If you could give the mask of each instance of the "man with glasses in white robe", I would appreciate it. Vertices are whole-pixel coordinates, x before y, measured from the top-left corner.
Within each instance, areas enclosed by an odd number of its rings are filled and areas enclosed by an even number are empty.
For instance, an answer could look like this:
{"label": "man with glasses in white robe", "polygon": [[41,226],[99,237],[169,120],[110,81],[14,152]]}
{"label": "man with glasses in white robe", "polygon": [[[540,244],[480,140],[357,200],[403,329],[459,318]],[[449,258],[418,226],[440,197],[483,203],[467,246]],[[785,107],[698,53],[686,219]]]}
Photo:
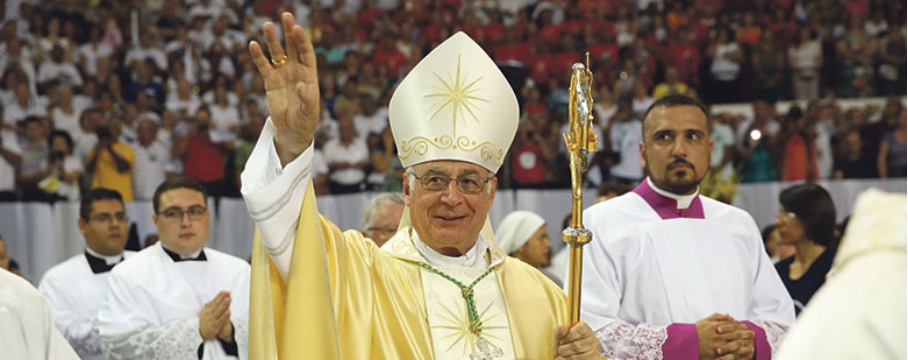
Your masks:
{"label": "man with glasses in white robe", "polygon": [[97,315],[101,305],[106,297],[110,270],[135,252],[124,250],[128,235],[128,221],[122,197],[117,191],[103,188],[95,188],[84,194],[81,200],[78,227],[86,241],[85,251],[49,269],[44,275],[38,288],[47,299],[54,315],[55,324],[73,348],[83,360],[104,360],[97,326]]}
{"label": "man with glasses in white robe", "polygon": [[192,360],[247,359],[249,278],[249,265],[243,260],[204,246],[208,237],[210,212],[207,208],[207,192],[200,182],[184,177],[176,177],[164,181],[157,189],[153,199],[154,212],[153,219],[159,232],[159,242],[134,255],[111,271],[107,298],[98,315],[98,325],[105,357],[110,360],[121,359]]}

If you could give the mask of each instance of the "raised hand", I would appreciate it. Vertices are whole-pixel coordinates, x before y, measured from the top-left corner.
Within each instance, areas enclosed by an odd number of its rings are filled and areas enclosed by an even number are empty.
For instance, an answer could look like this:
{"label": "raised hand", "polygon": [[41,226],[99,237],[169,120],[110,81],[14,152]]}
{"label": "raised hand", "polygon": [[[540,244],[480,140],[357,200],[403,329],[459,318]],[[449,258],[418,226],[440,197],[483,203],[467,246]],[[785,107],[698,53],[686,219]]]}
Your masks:
{"label": "raised hand", "polygon": [[254,41],[250,43],[249,50],[254,62],[263,78],[267,101],[274,128],[274,140],[277,153],[284,166],[300,155],[312,142],[314,130],[320,119],[320,98],[315,53],[311,42],[305,31],[295,23],[294,15],[284,12],[281,17],[282,25],[285,35],[286,48],[281,46],[274,23],[269,22],[264,25],[263,30],[271,60],[265,57],[262,46]]}

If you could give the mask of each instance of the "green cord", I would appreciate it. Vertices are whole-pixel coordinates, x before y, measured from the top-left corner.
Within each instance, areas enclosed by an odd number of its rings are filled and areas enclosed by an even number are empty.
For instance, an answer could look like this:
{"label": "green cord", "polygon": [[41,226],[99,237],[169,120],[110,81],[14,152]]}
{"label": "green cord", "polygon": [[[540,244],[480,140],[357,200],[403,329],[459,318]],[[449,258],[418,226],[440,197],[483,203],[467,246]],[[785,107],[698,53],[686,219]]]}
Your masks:
{"label": "green cord", "polygon": [[466,286],[458,280],[430,265],[422,262],[416,262],[419,266],[436,274],[450,281],[460,287],[463,296],[467,304],[471,332],[478,335],[482,330],[482,324],[475,304],[473,287],[479,282],[497,268],[497,265],[489,268],[468,286]]}

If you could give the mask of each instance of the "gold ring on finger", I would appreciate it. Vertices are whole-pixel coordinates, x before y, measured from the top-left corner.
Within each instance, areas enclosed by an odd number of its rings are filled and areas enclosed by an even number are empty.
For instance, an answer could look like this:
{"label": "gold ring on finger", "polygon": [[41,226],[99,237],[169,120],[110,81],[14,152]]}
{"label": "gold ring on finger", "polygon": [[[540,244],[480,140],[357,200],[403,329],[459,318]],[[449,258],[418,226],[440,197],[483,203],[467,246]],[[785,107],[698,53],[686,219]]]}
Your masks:
{"label": "gold ring on finger", "polygon": [[272,65],[276,68],[286,64],[288,57],[285,55],[280,58],[280,59],[276,61],[273,58],[271,61]]}

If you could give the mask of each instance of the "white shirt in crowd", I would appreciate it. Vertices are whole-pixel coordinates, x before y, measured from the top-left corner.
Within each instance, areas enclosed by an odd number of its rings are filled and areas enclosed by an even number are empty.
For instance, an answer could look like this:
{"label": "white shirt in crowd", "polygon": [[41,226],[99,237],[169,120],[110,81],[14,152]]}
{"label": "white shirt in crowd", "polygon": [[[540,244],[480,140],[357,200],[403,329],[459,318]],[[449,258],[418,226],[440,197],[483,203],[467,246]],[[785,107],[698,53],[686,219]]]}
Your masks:
{"label": "white shirt in crowd", "polygon": [[78,70],[74,64],[65,62],[63,63],[56,63],[50,60],[42,62],[39,68],[37,80],[40,83],[56,80],[73,86],[78,87],[83,85],[83,80]]}
{"label": "white shirt in crowd", "polygon": [[731,42],[717,45],[712,63],[710,68],[713,75],[717,80],[724,81],[730,81],[736,79],[740,70],[740,64],[731,60],[730,55],[738,51],[738,44],[735,42]]}
{"label": "white shirt in crowd", "polygon": [[71,137],[74,136],[81,131],[79,122],[82,111],[82,109],[73,106],[74,110],[72,114],[67,114],[59,107],[55,107],[50,111],[54,120],[54,124],[53,125],[55,129],[66,131]]}
{"label": "white shirt in crowd", "polygon": [[793,70],[817,70],[817,65],[816,60],[821,54],[821,48],[818,41],[810,41],[800,46],[796,45],[797,44],[791,46],[788,51],[788,58],[793,61]]}
{"label": "white shirt in crowd", "polygon": [[211,115],[210,117],[214,124],[212,135],[212,141],[219,142],[232,141],[237,139],[238,132],[241,121],[239,112],[235,106],[228,105],[227,107],[221,107],[216,104],[212,104],[209,108]]}
{"label": "white shirt in crowd", "polygon": [[98,142],[98,138],[95,132],[85,132],[80,128],[77,133],[73,134],[74,147],[73,156],[84,162],[87,159],[88,155]]}
{"label": "white shirt in crowd", "polygon": [[640,120],[635,118],[629,121],[613,123],[611,130],[611,137],[612,151],[616,152],[620,154],[620,161],[610,168],[610,174],[624,179],[635,180],[642,179],[644,175],[640,157],[638,143],[643,140],[642,125]]}
{"label": "white shirt in crowd", "polygon": [[388,115],[388,111],[386,107],[381,107],[372,115],[366,115],[361,113],[353,116],[354,125],[357,131],[357,136],[365,140],[368,138],[369,133],[381,134],[388,125],[389,124]]}
{"label": "white shirt in crowd", "polygon": [[[715,122],[709,134],[709,138],[714,144],[711,156],[712,158],[711,166],[715,167],[719,165],[725,156],[726,152],[726,147],[730,146],[732,147],[736,146],[735,136],[734,131],[731,126],[723,123]],[[733,161],[729,161],[719,170],[721,174],[721,179],[726,179],[734,173]]]}
{"label": "white shirt in crowd", "polygon": [[325,160],[324,153],[318,149],[314,149],[314,153],[312,166],[311,173],[313,174],[313,178],[317,178],[322,175],[327,175],[329,172],[329,168]]}
{"label": "white shirt in crowd", "polygon": [[[7,191],[13,191],[15,187],[15,167],[4,158],[5,157],[0,156],[0,192]],[[21,155],[22,151],[15,133],[13,130],[0,129],[0,145],[8,151]]]}
{"label": "white shirt in crowd", "polygon": [[34,100],[30,101],[26,108],[21,107],[17,101],[13,101],[5,104],[3,111],[3,123],[13,125],[22,120],[30,116],[44,117],[47,113],[47,98],[42,96]]}
{"label": "white shirt in crowd", "polygon": [[635,114],[639,114],[642,116],[650,106],[655,101],[652,97],[648,96],[641,100],[636,97],[633,98],[632,103],[632,109]]}
{"label": "white shirt in crowd", "polygon": [[165,147],[161,141],[153,141],[149,147],[142,146],[139,142],[131,144],[134,150],[135,156],[135,162],[132,168],[133,178],[134,198],[137,200],[151,200],[157,187],[165,180],[167,172],[172,171],[173,167],[169,148]]}
{"label": "white shirt in crowd", "polygon": [[80,60],[86,73],[93,76],[97,75],[97,59],[102,58],[110,57],[114,51],[109,45],[102,43],[94,44],[90,43],[86,43],[78,47],[78,53],[80,56]]}
{"label": "white shirt in crowd", "polygon": [[185,100],[180,99],[175,95],[168,97],[165,104],[167,110],[179,116],[193,116],[202,104],[198,96],[194,94],[192,94],[189,99]]}
{"label": "white shirt in crowd", "polygon": [[[352,163],[365,162],[369,162],[369,153],[365,141],[361,138],[354,138],[346,148],[338,139],[331,139],[324,145],[323,150],[325,158],[325,162],[329,165],[336,163],[347,162]],[[357,168],[349,168],[335,171],[329,174],[329,180],[341,184],[349,185],[362,182],[365,178],[365,173],[363,169]]]}
{"label": "white shirt in crowd", "polygon": [[599,125],[601,129],[607,129],[612,118],[618,112],[618,106],[614,104],[610,107],[606,109],[598,102],[594,104],[594,109]]}
{"label": "white shirt in crowd", "polygon": [[816,160],[820,179],[827,179],[832,177],[834,165],[834,160],[832,142],[832,138],[835,132],[835,127],[832,120],[830,119],[824,121],[819,121],[816,125],[816,136],[814,140],[816,151]]}

